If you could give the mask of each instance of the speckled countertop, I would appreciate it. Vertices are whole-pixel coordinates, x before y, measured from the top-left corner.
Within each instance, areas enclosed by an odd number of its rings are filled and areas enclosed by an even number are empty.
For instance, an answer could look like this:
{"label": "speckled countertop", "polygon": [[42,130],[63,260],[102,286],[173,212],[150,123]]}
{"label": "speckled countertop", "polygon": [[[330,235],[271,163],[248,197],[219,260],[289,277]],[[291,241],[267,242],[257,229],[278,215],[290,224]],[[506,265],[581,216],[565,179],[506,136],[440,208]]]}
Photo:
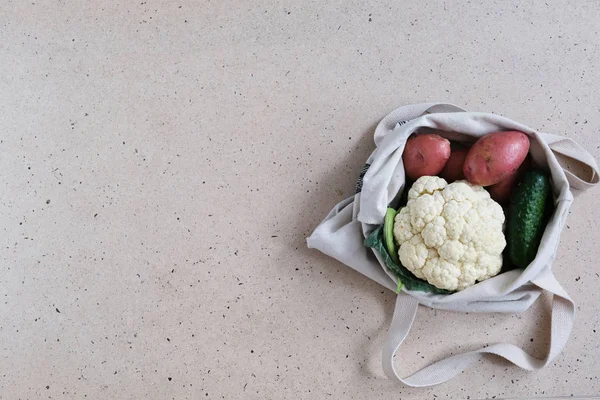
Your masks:
{"label": "speckled countertop", "polygon": [[[372,130],[380,118],[399,105],[441,99],[474,110],[500,113],[539,129],[572,137],[600,159],[600,89],[599,5],[596,1],[483,2],[363,1],[95,1],[4,1],[0,8],[0,227],[0,314],[0,399],[158,399],[473,398],[600,393],[599,245],[597,189],[577,197],[561,242],[555,273],[577,304],[578,315],[569,345],[550,367],[530,374],[495,358],[443,385],[421,390],[405,388],[384,379],[380,363],[383,336],[391,317],[394,295],[351,270],[305,246],[305,238],[336,202],[352,193],[357,174],[373,147]],[[440,357],[504,339],[540,355],[547,344],[549,298],[545,297],[523,315],[469,315],[422,308],[399,357],[405,374]]]}

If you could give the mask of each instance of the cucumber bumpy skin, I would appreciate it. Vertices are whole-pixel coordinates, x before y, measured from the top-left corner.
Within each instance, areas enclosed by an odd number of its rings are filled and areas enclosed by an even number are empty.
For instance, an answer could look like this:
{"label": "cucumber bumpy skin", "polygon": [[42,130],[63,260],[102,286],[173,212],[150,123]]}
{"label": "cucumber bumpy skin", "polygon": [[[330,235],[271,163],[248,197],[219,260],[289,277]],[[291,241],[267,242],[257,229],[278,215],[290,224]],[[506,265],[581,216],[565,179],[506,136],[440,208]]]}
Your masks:
{"label": "cucumber bumpy skin", "polygon": [[510,200],[508,224],[508,250],[510,259],[515,266],[525,269],[535,258],[545,227],[546,208],[548,207],[548,198],[551,194],[551,183],[547,174],[538,170],[530,170],[525,173],[513,193]]}
{"label": "cucumber bumpy skin", "polygon": [[389,255],[396,264],[400,264],[397,247],[395,243],[393,232],[394,223],[397,212],[394,208],[388,208],[385,216],[384,223],[384,239],[385,245]]}

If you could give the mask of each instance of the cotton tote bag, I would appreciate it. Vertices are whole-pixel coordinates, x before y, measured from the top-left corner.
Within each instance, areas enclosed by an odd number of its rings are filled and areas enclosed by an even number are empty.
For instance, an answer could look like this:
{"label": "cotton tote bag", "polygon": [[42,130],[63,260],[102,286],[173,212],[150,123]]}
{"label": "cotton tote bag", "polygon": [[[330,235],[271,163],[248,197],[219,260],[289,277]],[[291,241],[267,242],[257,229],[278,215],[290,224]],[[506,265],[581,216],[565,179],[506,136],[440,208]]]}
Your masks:
{"label": "cotton tote bag", "polygon": [[[336,259],[389,289],[396,291],[399,282],[397,277],[388,270],[379,252],[364,245],[364,241],[383,221],[388,205],[394,202],[405,188],[405,177],[402,155],[408,137],[419,129],[430,128],[441,130],[441,135],[451,140],[471,142],[488,133],[504,130],[522,131],[530,137],[530,155],[537,166],[545,167],[550,174],[555,202],[555,210],[545,229],[536,257],[527,268],[505,272],[453,294],[437,294],[403,289],[398,293],[394,313],[383,350],[383,370],[389,378],[413,387],[425,387],[445,382],[464,370],[476,364],[488,354],[498,355],[526,370],[537,370],[547,365],[561,352],[569,338],[573,324],[575,309],[574,303],[553,275],[551,268],[569,209],[577,192],[595,186],[599,179],[598,167],[592,156],[578,144],[565,137],[540,132],[504,117],[488,113],[469,112],[450,104],[428,103],[400,107],[385,117],[377,126],[374,137],[376,148],[366,162],[357,184],[357,193],[336,205],[306,241],[308,245]],[[503,343],[460,354],[438,361],[407,377],[399,377],[392,358],[408,334],[420,304],[433,308],[465,312],[489,312],[518,313],[528,309],[545,289],[553,295],[550,347],[543,359],[534,358],[519,347]]]}

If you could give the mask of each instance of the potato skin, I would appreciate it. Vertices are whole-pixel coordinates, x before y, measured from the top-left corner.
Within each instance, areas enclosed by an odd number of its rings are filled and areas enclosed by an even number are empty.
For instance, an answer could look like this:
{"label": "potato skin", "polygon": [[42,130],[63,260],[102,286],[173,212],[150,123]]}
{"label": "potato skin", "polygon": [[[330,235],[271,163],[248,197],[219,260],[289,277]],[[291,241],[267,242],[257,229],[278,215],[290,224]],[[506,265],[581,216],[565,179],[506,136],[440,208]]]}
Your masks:
{"label": "potato skin", "polygon": [[443,169],[451,154],[450,143],[447,139],[435,134],[418,134],[412,136],[407,140],[403,155],[403,161],[406,174],[411,180],[415,180],[422,176],[431,176],[438,175]]}
{"label": "potato skin", "polygon": [[483,186],[490,186],[502,181],[515,172],[525,159],[529,151],[530,145],[529,138],[523,132],[515,131],[503,131],[491,133],[479,139],[471,148],[467,156],[463,167],[463,171],[466,178],[471,183]]}
{"label": "potato skin", "polygon": [[449,183],[459,180],[465,179],[463,171],[463,166],[467,155],[469,151],[469,148],[461,147],[452,148],[450,156],[439,176],[445,179]]}
{"label": "potato skin", "polygon": [[502,181],[490,186],[488,190],[493,200],[494,200],[500,204],[503,205],[507,204],[510,199],[513,190],[519,180],[525,171],[531,168],[531,160],[528,156],[517,170]]}

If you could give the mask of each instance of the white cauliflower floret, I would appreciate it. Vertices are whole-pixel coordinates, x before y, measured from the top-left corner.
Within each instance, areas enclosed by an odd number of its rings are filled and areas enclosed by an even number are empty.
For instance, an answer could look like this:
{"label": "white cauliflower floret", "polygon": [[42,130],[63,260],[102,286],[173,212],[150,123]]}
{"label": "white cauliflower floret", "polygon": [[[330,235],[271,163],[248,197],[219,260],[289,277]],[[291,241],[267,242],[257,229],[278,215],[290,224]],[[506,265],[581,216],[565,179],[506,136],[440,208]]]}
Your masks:
{"label": "white cauliflower floret", "polygon": [[423,176],[416,181],[409,191],[407,205],[398,212],[394,225],[394,236],[399,245],[399,257],[402,264],[416,276],[427,281],[438,288],[450,290],[461,290],[498,274],[502,266],[502,252],[507,244],[503,232],[505,217],[501,206],[490,198],[489,194],[483,187],[464,181],[458,181],[448,185],[444,179],[433,176]]}

